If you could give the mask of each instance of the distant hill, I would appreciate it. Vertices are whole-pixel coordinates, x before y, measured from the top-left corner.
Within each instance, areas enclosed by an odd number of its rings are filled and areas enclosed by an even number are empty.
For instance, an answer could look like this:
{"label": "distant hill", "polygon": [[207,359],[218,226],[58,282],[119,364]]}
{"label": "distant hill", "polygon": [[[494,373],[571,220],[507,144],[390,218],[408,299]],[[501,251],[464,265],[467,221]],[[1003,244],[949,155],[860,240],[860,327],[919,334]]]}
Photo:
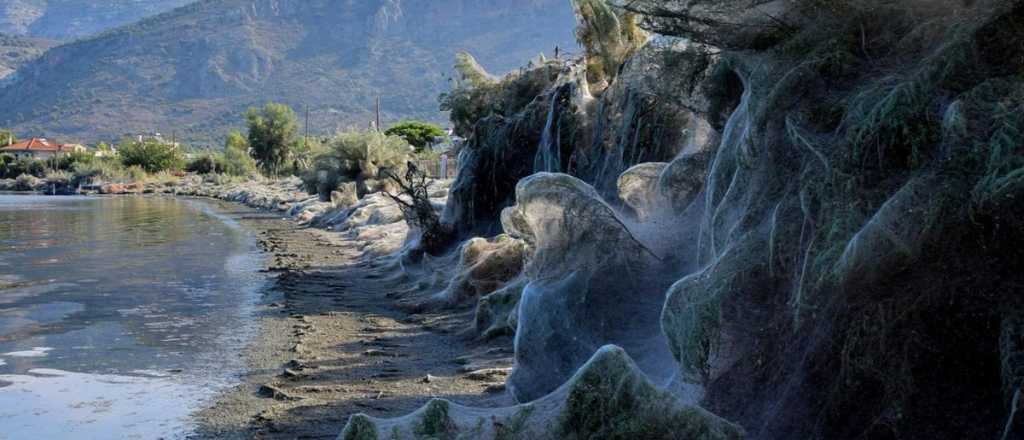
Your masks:
{"label": "distant hill", "polygon": [[187,4],[194,0],[1,0],[0,5],[0,33],[37,37],[60,40],[67,40],[91,35]]}
{"label": "distant hill", "polygon": [[35,59],[48,49],[56,45],[55,41],[4,34],[0,33],[0,79],[5,78],[21,66]]}
{"label": "distant hill", "polygon": [[244,109],[271,100],[288,103],[300,111],[308,104],[312,131],[324,133],[351,126],[365,126],[371,119],[376,96],[382,95],[385,122],[409,118],[443,120],[437,109],[437,95],[446,89],[456,51],[469,50],[493,73],[517,68],[543,51],[550,55],[556,45],[575,48],[573,15],[569,0],[205,0],[92,38],[57,47],[21,69],[0,92],[0,126],[11,126],[21,135],[43,134],[87,141],[116,138],[126,133],[152,131],[177,134],[179,138],[197,142],[216,142],[229,128],[241,126]]}

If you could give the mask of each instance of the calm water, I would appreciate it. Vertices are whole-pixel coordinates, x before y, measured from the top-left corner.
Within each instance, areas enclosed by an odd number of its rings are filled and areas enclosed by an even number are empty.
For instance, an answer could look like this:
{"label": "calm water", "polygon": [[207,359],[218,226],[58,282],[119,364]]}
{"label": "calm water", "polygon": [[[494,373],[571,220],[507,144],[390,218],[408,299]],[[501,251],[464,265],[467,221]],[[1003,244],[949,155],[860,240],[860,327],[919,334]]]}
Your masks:
{"label": "calm water", "polygon": [[73,198],[0,195],[0,439],[182,438],[190,431],[189,415],[218,390],[234,384],[244,365],[240,350],[254,331],[251,315],[263,281],[254,240],[245,230],[204,202],[164,198]]}

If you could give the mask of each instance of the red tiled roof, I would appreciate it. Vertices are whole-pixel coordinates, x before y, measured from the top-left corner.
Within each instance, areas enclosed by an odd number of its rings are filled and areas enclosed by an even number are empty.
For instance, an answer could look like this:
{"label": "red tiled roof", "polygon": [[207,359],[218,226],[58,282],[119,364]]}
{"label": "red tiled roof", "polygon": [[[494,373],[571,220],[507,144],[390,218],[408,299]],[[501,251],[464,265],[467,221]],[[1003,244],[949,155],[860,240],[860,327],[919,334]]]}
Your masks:
{"label": "red tiled roof", "polygon": [[31,138],[31,139],[0,148],[0,152],[23,152],[28,151],[51,152],[62,152],[73,151],[75,150],[75,146],[71,144],[58,144],[51,142],[44,138]]}

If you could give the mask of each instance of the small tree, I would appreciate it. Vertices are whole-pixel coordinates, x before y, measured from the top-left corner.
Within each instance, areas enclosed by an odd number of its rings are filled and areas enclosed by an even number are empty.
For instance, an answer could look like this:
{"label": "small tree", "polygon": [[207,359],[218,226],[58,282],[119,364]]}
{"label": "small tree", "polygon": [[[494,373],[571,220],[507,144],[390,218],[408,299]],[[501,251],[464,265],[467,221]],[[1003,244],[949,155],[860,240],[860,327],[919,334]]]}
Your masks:
{"label": "small tree", "polygon": [[246,114],[248,129],[248,142],[252,156],[261,170],[267,175],[278,176],[285,172],[291,160],[298,126],[295,112],[286,105],[272,102],[266,104],[262,110],[250,108]]}
{"label": "small tree", "polygon": [[447,133],[438,125],[417,121],[402,122],[388,129],[384,134],[401,137],[404,139],[418,151],[423,151],[432,145],[436,139],[446,137]]}
{"label": "small tree", "polygon": [[256,162],[250,154],[250,150],[248,140],[239,131],[232,131],[228,136],[225,142],[224,155],[224,173],[236,176],[251,176],[257,174],[257,166]]}
{"label": "small tree", "polygon": [[207,152],[198,155],[187,164],[186,171],[198,174],[221,174],[225,172],[225,161],[222,154],[213,152]]}
{"label": "small tree", "polygon": [[0,129],[0,147],[4,147],[17,142],[18,140],[12,131],[8,129]]}
{"label": "small tree", "polygon": [[76,151],[57,156],[48,162],[53,170],[66,171],[70,171],[74,169],[75,165],[80,163],[85,164],[91,164],[95,159],[94,155],[83,151]]}
{"label": "small tree", "polygon": [[149,173],[157,173],[162,171],[179,170],[184,166],[184,157],[181,152],[176,146],[152,139],[141,141],[132,141],[122,144],[119,152],[120,160],[125,167],[137,166]]}
{"label": "small tree", "polygon": [[398,194],[384,193],[398,205],[407,224],[411,227],[419,229],[421,236],[419,247],[422,251],[432,255],[437,255],[441,253],[453,242],[454,234],[452,229],[441,222],[440,217],[429,197],[430,192],[429,187],[430,181],[426,174],[410,163],[407,168],[404,178],[393,172],[388,172],[388,176],[400,190]]}

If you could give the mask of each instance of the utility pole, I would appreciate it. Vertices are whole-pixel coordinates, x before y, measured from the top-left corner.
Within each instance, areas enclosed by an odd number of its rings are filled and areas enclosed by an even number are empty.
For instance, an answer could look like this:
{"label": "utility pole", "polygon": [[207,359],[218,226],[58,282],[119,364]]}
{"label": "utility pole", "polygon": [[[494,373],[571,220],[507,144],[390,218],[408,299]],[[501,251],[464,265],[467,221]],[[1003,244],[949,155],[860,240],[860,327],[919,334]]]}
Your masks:
{"label": "utility pole", "polygon": [[308,151],[308,147],[309,125],[309,105],[305,103],[305,118],[304,141],[304,150]]}
{"label": "utility pole", "polygon": [[376,100],[376,129],[379,133],[383,131],[381,125],[381,98],[379,95]]}

